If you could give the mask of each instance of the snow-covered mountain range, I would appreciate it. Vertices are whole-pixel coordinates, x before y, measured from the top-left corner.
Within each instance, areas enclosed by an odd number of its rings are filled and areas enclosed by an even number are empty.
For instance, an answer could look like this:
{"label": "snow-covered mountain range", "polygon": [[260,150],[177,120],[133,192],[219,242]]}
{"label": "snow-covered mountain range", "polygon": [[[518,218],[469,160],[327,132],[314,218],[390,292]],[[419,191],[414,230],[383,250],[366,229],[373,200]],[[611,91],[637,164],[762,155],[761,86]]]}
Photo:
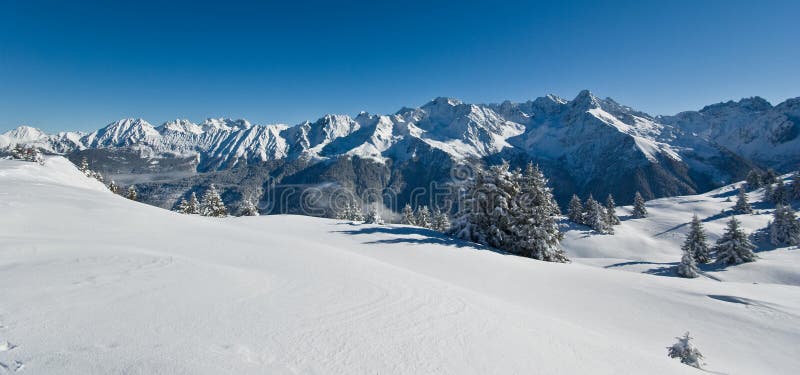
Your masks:
{"label": "snow-covered mountain range", "polygon": [[[389,169],[383,188],[391,185],[392,176],[401,175],[406,177],[396,184],[407,190],[421,183],[447,178],[449,166],[468,160],[497,161],[501,158],[518,163],[534,160],[541,165],[559,187],[555,190],[560,201],[574,192],[582,195],[616,193],[624,203],[639,189],[648,198],[706,191],[742,177],[753,166],[783,170],[795,167],[800,159],[800,98],[790,99],[775,106],[758,97],[708,106],[698,111],[683,112],[673,116],[652,116],[620,104],[609,98],[601,99],[583,90],[571,101],[552,95],[523,103],[469,104],[450,98],[437,98],[418,108],[404,108],[391,115],[360,114],[355,117],[344,115],[327,115],[315,121],[294,125],[255,125],[245,120],[209,119],[199,124],[179,119],[155,126],[142,119],[122,119],[88,134],[69,132],[46,134],[36,129],[23,126],[0,135],[0,149],[19,143],[34,145],[55,153],[91,155],[97,170],[138,182],[132,175],[174,171],[164,166],[180,164],[181,179],[188,173],[223,171],[242,166],[255,166],[265,163],[292,164],[295,172],[316,164],[329,165],[356,158],[372,164],[372,168]],[[125,165],[136,164],[136,157],[146,162],[149,168],[125,169],[118,161],[125,158]],[[441,172],[414,172],[421,164],[438,164]],[[356,189],[365,187],[351,181]]]}

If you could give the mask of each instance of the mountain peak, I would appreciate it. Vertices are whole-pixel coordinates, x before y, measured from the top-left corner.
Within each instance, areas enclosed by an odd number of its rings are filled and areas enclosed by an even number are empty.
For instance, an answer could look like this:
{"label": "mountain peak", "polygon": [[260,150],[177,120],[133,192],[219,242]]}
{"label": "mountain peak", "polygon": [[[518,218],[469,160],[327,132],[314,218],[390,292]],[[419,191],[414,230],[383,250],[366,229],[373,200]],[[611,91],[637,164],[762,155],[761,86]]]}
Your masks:
{"label": "mountain peak", "polygon": [[463,104],[461,100],[453,98],[447,97],[437,97],[426,104],[421,108],[438,107],[446,107],[444,106],[454,107]]}
{"label": "mountain peak", "polygon": [[571,103],[576,107],[587,108],[596,108],[600,106],[600,99],[588,90],[584,89],[573,99]]}

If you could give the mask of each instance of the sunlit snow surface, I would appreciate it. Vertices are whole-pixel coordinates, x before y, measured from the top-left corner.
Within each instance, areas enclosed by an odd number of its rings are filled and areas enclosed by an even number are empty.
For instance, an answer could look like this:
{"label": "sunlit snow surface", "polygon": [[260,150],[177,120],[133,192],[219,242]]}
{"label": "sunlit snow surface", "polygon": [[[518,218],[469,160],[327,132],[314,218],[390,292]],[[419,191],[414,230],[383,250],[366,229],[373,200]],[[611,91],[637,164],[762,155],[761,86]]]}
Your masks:
{"label": "sunlit snow surface", "polygon": [[[295,216],[273,216],[215,219],[177,214],[114,196],[97,181],[84,177],[63,158],[50,158],[44,166],[0,159],[0,373],[41,374],[554,374],[663,374],[698,373],[666,355],[666,348],[688,329],[706,358],[708,371],[731,374],[790,374],[800,368],[800,290],[796,284],[798,250],[783,249],[761,252],[758,263],[708,273],[714,275],[691,280],[634,272],[626,266],[603,268],[610,259],[676,262],[681,229],[672,230],[676,238],[658,234],[690,219],[692,209],[704,218],[727,206],[711,196],[684,213],[677,203],[695,196],[653,201],[651,219],[626,220],[616,236],[594,236],[577,229],[569,233],[565,246],[576,261],[570,264],[553,264],[492,252],[412,227],[357,225],[341,221]],[[741,218],[749,232],[765,224],[765,217]],[[713,221],[706,226],[716,237],[724,221]],[[601,267],[583,264],[593,259]]]}

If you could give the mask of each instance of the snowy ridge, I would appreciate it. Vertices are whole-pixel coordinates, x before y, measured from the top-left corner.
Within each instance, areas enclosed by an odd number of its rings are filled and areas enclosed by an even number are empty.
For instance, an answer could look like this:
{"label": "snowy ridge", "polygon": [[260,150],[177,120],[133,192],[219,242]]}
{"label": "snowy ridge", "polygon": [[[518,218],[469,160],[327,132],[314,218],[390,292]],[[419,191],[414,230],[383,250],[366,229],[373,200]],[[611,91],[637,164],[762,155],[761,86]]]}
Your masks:
{"label": "snowy ridge", "polygon": [[0,293],[3,297],[0,325],[4,351],[0,351],[0,364],[32,374],[133,373],[169,374],[174,373],[217,374],[308,373],[481,374],[492,373],[617,374],[621,373],[690,374],[698,371],[666,356],[666,348],[688,329],[706,359],[705,369],[716,374],[792,374],[800,365],[795,349],[800,332],[800,290],[795,286],[749,282],[746,275],[734,270],[744,282],[721,282],[706,278],[690,280],[606,269],[580,264],[554,264],[497,253],[465,243],[449,241],[427,230],[403,226],[354,225],[348,222],[300,216],[271,216],[216,219],[175,213],[127,200],[103,190],[99,183],[80,174],[68,160],[50,157],[44,165],[0,159],[0,227],[14,234],[0,243]]}

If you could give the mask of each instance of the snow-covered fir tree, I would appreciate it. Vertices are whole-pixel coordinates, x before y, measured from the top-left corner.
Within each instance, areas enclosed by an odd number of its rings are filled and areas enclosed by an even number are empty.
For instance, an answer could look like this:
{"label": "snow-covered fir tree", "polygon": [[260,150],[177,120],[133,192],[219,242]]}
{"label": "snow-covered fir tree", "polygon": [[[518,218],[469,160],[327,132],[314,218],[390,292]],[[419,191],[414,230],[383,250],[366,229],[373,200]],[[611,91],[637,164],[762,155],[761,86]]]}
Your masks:
{"label": "snow-covered fir tree", "polygon": [[575,223],[580,224],[584,224],[583,218],[583,214],[584,210],[583,205],[579,197],[575,194],[573,194],[568,207],[567,214],[569,220]]}
{"label": "snow-covered fir tree", "polygon": [[128,199],[136,201],[138,198],[138,194],[136,190],[134,185],[132,185],[128,188],[126,196]]}
{"label": "snow-covered fir tree", "polygon": [[374,224],[383,225],[384,222],[378,210],[377,204],[372,204],[364,220],[364,224]]}
{"label": "snow-covered fir tree", "polygon": [[204,216],[219,217],[227,217],[228,212],[214,184],[211,184],[204,194],[200,204],[200,214]]}
{"label": "snow-covered fir tree", "polygon": [[79,165],[79,170],[85,174],[89,171],[88,160],[86,156],[82,157],[81,161]]}
{"label": "snow-covered fir tree", "polygon": [[432,228],[432,219],[430,211],[427,205],[422,205],[424,206],[419,207],[416,213],[415,217],[415,221],[416,225],[425,228]]}
{"label": "snow-covered fir tree", "polygon": [[645,205],[645,201],[639,191],[636,191],[634,199],[633,216],[637,218],[643,218],[647,216],[647,211]]}
{"label": "snow-covered fir tree", "polygon": [[721,238],[717,240],[714,250],[716,253],[716,261],[719,263],[732,265],[755,261],[756,257],[753,251],[755,247],[750,241],[747,236],[740,227],[740,222],[734,217],[728,222],[726,231]]}
{"label": "snow-covered fir tree", "polygon": [[605,207],[607,216],[607,220],[606,220],[609,225],[617,225],[621,224],[620,220],[616,213],[616,207],[615,202],[612,195],[608,194],[605,204]]}
{"label": "snow-covered fir tree", "polygon": [[540,169],[530,162],[521,178],[519,194],[513,199],[512,214],[513,221],[512,232],[514,246],[512,252],[539,260],[554,262],[564,262],[569,261],[560,246],[560,242],[563,238],[563,234],[560,230],[558,221],[560,214],[560,210],[548,185],[548,181]]}
{"label": "snow-covered fir tree", "polygon": [[690,230],[681,248],[685,252],[683,253],[689,252],[693,255],[694,259],[697,263],[709,263],[711,260],[709,248],[706,234],[702,226],[702,224],[697,215],[695,214],[690,225]]}
{"label": "snow-covered fir tree", "polygon": [[764,200],[767,201],[772,202],[774,189],[773,184],[765,184],[764,187],[764,192],[763,197],[764,195]]}
{"label": "snow-covered fir tree", "polygon": [[450,222],[447,214],[440,209],[439,207],[435,207],[432,214],[432,225],[431,229],[444,233],[450,229]]}
{"label": "snow-covered fir tree", "polygon": [[606,234],[613,234],[613,227],[608,222],[608,217],[605,208],[595,200],[591,194],[590,194],[583,206],[584,206],[584,212],[583,219],[584,223],[599,233]]}
{"label": "snow-covered fir tree", "polygon": [[364,216],[363,211],[360,205],[356,203],[352,203],[350,207],[350,216],[349,220],[356,221],[364,221]]}
{"label": "snow-covered fir tree", "polygon": [[681,363],[698,368],[701,368],[701,362],[704,358],[700,351],[689,341],[693,338],[689,336],[689,332],[686,332],[683,337],[676,337],[679,341],[667,349],[669,358],[680,358]]}
{"label": "snow-covered fir tree", "polygon": [[791,189],[791,191],[790,195],[792,200],[800,200],[800,171],[797,171],[793,176],[790,191]]}
{"label": "snow-covered fir tree", "polygon": [[108,186],[109,189],[112,193],[117,194],[119,193],[119,187],[115,182],[113,179]]}
{"label": "snow-covered fir tree", "polygon": [[682,277],[687,278],[695,278],[699,276],[699,272],[694,256],[689,248],[685,247],[681,250],[683,252],[681,260],[677,267],[677,274]]}
{"label": "snow-covered fir tree", "polygon": [[777,246],[786,245],[791,246],[800,245],[800,221],[798,221],[795,211],[788,205],[778,205],[773,213],[773,219],[769,226],[770,230],[770,240],[772,244]]}
{"label": "snow-covered fir tree", "polygon": [[762,186],[762,177],[760,173],[755,169],[751,169],[748,173],[746,177],[746,181],[747,189],[754,190]]}
{"label": "snow-covered fir tree", "polygon": [[401,224],[410,225],[416,225],[415,216],[414,217],[414,212],[410,204],[406,204],[402,212],[401,220]]}
{"label": "snow-covered fir tree", "polygon": [[476,168],[474,178],[467,183],[464,188],[464,196],[460,203],[459,212],[455,218],[450,232],[454,237],[506,250],[512,249],[514,240],[511,229],[512,225],[511,215],[512,199],[519,191],[518,180],[510,170],[507,162],[493,166],[488,169]]}
{"label": "snow-covered fir tree", "polygon": [[239,214],[241,216],[259,216],[259,212],[257,207],[253,200],[249,198],[243,199],[240,205]]}
{"label": "snow-covered fir tree", "polygon": [[185,198],[181,198],[180,202],[179,202],[174,211],[176,212],[185,214],[188,208],[188,202]]}
{"label": "snow-covered fir tree", "polygon": [[783,181],[779,180],[776,184],[774,189],[771,195],[770,200],[777,205],[789,205],[789,193]]}
{"label": "snow-covered fir tree", "polygon": [[188,204],[184,213],[189,214],[199,214],[200,212],[200,205],[195,192],[192,192],[189,199]]}
{"label": "snow-covered fir tree", "polygon": [[778,180],[778,176],[775,170],[771,168],[767,170],[767,171],[762,177],[762,184],[764,185],[773,184],[777,182]]}
{"label": "snow-covered fir tree", "polygon": [[732,209],[738,213],[745,214],[753,213],[753,211],[750,204],[748,200],[747,194],[744,188],[740,187],[738,190],[737,199],[736,203]]}

